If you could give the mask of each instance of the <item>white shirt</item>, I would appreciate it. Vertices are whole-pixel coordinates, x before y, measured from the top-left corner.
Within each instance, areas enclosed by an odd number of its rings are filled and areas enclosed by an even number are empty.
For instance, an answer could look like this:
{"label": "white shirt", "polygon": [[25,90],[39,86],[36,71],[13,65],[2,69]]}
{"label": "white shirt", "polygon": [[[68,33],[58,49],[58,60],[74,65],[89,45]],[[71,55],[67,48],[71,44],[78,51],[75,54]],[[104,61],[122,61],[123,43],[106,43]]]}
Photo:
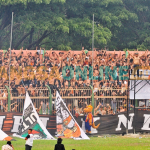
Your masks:
{"label": "white shirt", "polygon": [[26,144],[25,145],[33,146],[33,134],[29,134],[30,137],[26,140]]}
{"label": "white shirt", "polygon": [[2,150],[14,150],[12,147],[7,144],[8,145],[3,145],[2,148]]}

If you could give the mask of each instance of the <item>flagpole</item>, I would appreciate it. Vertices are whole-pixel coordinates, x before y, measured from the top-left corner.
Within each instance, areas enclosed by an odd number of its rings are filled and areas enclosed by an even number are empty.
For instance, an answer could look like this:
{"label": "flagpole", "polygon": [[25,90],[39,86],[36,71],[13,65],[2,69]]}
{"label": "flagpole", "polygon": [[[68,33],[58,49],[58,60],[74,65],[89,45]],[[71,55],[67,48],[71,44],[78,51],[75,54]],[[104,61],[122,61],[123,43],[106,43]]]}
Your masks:
{"label": "flagpole", "polygon": [[12,12],[12,16],[11,25],[11,30],[10,43],[10,53],[9,60],[10,58],[9,65],[9,90],[10,88],[10,71],[11,59],[11,55],[12,41],[12,37],[13,23],[13,16],[14,12]]}
{"label": "flagpole", "polygon": [[[94,13],[93,16],[93,23],[92,27],[93,25],[92,30],[92,72],[93,74],[93,69],[94,71],[93,66],[93,56],[94,44]],[[92,88],[93,86],[93,75],[92,77]]]}

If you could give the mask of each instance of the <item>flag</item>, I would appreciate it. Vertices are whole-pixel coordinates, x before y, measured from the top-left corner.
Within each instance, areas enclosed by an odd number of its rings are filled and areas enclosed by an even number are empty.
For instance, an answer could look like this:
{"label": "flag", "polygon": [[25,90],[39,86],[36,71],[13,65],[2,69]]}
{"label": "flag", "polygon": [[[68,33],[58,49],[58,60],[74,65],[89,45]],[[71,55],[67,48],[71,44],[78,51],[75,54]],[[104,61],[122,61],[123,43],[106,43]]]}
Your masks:
{"label": "flag", "polygon": [[23,114],[22,119],[21,125],[19,126],[18,133],[12,135],[15,136],[22,138],[25,138],[28,134],[28,130],[31,129],[33,130],[32,133],[34,137],[34,139],[54,139],[54,138],[47,130],[40,119],[38,115],[30,98],[28,94],[28,92],[26,92],[26,97],[25,101]]}
{"label": "flag", "polygon": [[14,140],[12,138],[5,133],[0,129],[0,141],[9,141]]}
{"label": "flag", "polygon": [[86,55],[88,52],[88,50],[86,49],[84,51]]}
{"label": "flag", "polygon": [[89,138],[85,133],[80,127],[68,109],[66,105],[63,101],[61,97],[58,92],[57,90],[56,97],[56,123],[57,135],[56,135],[57,137],[79,139],[89,139]]}

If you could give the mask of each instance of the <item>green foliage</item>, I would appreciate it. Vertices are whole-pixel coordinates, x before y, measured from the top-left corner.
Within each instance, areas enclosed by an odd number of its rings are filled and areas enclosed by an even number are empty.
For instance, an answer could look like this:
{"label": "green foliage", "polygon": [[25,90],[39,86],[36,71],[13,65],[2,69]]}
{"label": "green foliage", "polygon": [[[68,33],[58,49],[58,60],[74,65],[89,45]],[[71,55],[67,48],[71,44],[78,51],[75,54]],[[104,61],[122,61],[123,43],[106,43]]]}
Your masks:
{"label": "green foliage", "polygon": [[[51,0],[6,0],[2,0],[0,3],[1,6],[12,5],[20,4],[21,3],[25,5],[27,5],[29,3],[33,3],[40,4],[44,3],[45,4],[50,4]],[[52,0],[54,2],[63,2],[64,4],[65,0]]]}
{"label": "green foliage", "polygon": [[81,0],[83,1],[75,0],[8,0],[2,0],[0,3],[0,49],[8,49],[9,47],[10,34],[11,12],[14,12],[13,44],[12,45],[13,48],[18,49],[22,47],[32,49],[43,47],[46,49],[54,48],[53,49],[67,50],[72,49],[80,50],[82,46],[90,50],[92,43],[92,19],[93,13],[95,17],[94,30],[94,44],[96,48],[102,48],[107,47],[111,50],[115,49],[118,50],[127,48],[130,49],[135,49],[137,48],[141,50],[150,49],[150,1],[148,0]]}

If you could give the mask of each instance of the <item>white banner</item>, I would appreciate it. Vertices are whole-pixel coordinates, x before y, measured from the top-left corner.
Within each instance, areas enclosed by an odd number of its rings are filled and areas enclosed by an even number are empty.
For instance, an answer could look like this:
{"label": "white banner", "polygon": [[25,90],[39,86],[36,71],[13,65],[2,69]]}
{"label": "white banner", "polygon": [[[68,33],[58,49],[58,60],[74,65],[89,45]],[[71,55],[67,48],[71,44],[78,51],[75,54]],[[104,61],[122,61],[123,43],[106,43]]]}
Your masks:
{"label": "white banner", "polygon": [[57,90],[56,97],[56,121],[57,135],[55,136],[60,137],[61,137],[77,139],[89,139],[89,138],[85,133],[80,127],[68,109],[66,105],[63,101],[61,97],[58,92]]}
{"label": "white banner", "polygon": [[28,135],[28,131],[29,129],[33,129],[32,134],[34,135],[34,139],[54,139],[54,137],[48,132],[46,128],[43,124],[38,115],[30,98],[28,94],[28,92],[26,92],[26,97],[25,101],[23,114],[22,119],[21,126],[20,124],[18,131],[19,129],[18,133],[12,135],[14,136],[21,137],[19,138],[24,138]]}
{"label": "white banner", "polygon": [[11,141],[13,139],[5,133],[0,129],[0,141],[4,140],[5,141]]}
{"label": "white banner", "polygon": [[[134,99],[134,93],[135,93],[135,99],[150,99],[150,80],[130,80],[130,99]],[[135,92],[134,92],[134,88],[135,88]]]}

